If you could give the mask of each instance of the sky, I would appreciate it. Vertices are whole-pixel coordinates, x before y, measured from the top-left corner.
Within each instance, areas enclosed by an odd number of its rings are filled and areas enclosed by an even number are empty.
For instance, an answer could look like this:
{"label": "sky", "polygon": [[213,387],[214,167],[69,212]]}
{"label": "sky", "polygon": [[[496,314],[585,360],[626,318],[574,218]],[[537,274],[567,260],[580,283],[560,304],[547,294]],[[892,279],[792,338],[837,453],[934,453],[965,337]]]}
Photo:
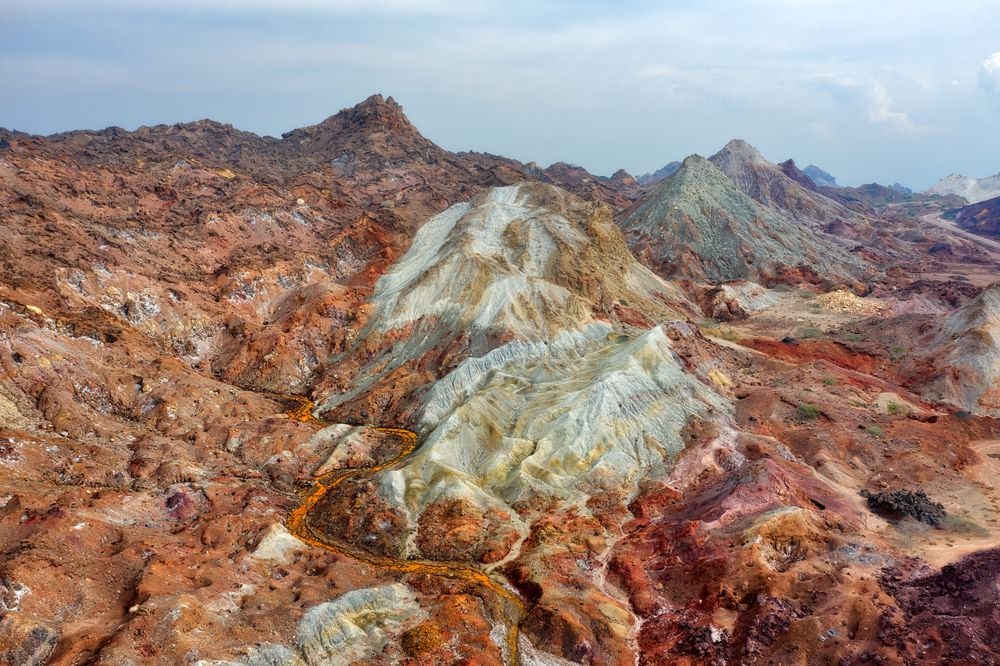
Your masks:
{"label": "sky", "polygon": [[270,136],[316,122],[377,92],[394,97],[425,136],[448,149],[484,151],[544,164],[565,160],[606,176],[621,167],[637,176],[692,153],[711,155],[733,137],[746,139],[774,162],[793,157],[801,166],[816,163],[846,184],[899,182],[921,190],[951,172],[983,177],[1000,171],[1000,2],[992,0],[698,0],[600,2],[596,0],[212,0],[2,0],[6,29],[0,44],[0,126],[35,133],[181,122],[207,117]]}

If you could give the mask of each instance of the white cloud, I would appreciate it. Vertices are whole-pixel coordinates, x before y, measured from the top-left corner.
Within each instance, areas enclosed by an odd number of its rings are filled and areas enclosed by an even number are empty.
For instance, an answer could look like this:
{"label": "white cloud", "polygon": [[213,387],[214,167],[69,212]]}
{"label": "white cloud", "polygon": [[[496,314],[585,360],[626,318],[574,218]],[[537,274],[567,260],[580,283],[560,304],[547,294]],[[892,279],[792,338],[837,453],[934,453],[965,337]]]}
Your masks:
{"label": "white cloud", "polygon": [[922,133],[931,129],[914,121],[907,112],[899,110],[884,83],[877,79],[858,79],[853,77],[827,74],[813,77],[809,80],[816,86],[832,94],[847,108],[854,108],[856,113],[863,113],[869,124],[882,126],[903,133]]}
{"label": "white cloud", "polygon": [[870,104],[868,115],[869,121],[876,124],[883,124],[899,131],[906,132],[918,132],[927,129],[915,123],[906,112],[892,109],[893,102],[885,85],[878,81],[873,81],[869,87]]}
{"label": "white cloud", "polygon": [[688,152],[711,152],[732,135],[742,135],[776,154],[811,154],[816,162],[835,163],[837,154],[846,155],[838,169],[844,179],[929,180],[945,168],[929,160],[899,160],[901,147],[934,146],[942,161],[979,159],[984,165],[1000,148],[1000,136],[989,132],[991,116],[981,102],[986,91],[1000,104],[1000,55],[989,58],[975,78],[982,57],[999,49],[993,27],[1000,24],[1000,1],[983,0],[946,4],[924,0],[709,0],[671,3],[502,0],[88,0],[35,0],[7,3],[18,34],[0,44],[0,75],[7,93],[0,108],[0,125],[45,132],[106,123],[133,126],[209,115],[247,129],[275,133],[315,121],[376,91],[394,95],[428,137],[453,149],[475,148],[543,162],[570,159],[603,174],[642,163],[647,170]]}
{"label": "white cloud", "polygon": [[1000,52],[996,52],[984,60],[980,68],[980,83],[983,89],[990,95],[1000,102]]}

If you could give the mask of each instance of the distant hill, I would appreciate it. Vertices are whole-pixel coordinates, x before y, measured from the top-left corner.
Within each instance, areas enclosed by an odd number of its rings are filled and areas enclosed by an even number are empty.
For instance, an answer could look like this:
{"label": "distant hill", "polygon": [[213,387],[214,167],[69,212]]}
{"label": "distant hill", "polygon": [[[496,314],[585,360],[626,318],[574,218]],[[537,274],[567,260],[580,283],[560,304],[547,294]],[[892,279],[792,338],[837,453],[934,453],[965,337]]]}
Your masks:
{"label": "distant hill", "polygon": [[716,282],[744,277],[769,283],[790,270],[837,280],[857,279],[871,268],[842,246],[843,241],[813,229],[763,205],[738,189],[715,164],[695,154],[687,158],[675,174],[660,183],[649,197],[625,213],[621,224],[632,249],[640,259],[664,276],[688,277]]}
{"label": "distant hill", "polygon": [[817,166],[811,164],[802,171],[819,187],[840,187],[835,177]]}
{"label": "distant hill", "polygon": [[653,185],[673,175],[681,167],[681,162],[673,161],[654,172],[645,174],[637,178],[638,183],[643,186]]}
{"label": "distant hill", "polygon": [[1000,174],[981,179],[955,174],[950,174],[924,192],[928,194],[945,195],[956,195],[961,197],[971,204],[980,202],[1000,196]]}

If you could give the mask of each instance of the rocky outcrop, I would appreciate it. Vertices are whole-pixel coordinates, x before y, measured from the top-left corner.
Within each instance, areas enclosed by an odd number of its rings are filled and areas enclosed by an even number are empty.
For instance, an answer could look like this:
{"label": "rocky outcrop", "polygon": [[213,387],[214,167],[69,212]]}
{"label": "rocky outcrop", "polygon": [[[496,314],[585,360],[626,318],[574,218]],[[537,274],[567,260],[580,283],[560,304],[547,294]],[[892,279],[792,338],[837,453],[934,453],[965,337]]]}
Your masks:
{"label": "rocky outcrop", "polygon": [[820,192],[820,187],[804,172],[800,170],[793,159],[789,159],[777,165],[785,175],[806,189],[816,192]]}
{"label": "rocky outcrop", "polygon": [[996,238],[1000,236],[1000,196],[960,208],[955,213],[955,223],[966,231]]}
{"label": "rocky outcrop", "polygon": [[747,318],[751,314],[776,304],[780,300],[776,294],[758,284],[744,280],[740,280],[717,285],[708,289],[697,298],[705,315],[715,320],[724,322],[741,320]]}
{"label": "rocky outcrop", "polygon": [[925,380],[928,394],[974,413],[1000,417],[1000,282],[984,290],[977,296],[935,324],[920,347],[934,369],[933,375]]}

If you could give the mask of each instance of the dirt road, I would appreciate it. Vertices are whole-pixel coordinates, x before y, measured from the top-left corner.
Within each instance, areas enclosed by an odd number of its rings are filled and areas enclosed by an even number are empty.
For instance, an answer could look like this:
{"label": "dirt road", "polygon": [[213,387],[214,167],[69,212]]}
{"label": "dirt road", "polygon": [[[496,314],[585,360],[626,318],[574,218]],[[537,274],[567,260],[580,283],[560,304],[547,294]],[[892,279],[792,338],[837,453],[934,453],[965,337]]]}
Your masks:
{"label": "dirt road", "polygon": [[989,238],[966,231],[960,228],[952,222],[941,218],[940,213],[931,213],[921,217],[921,220],[942,229],[976,243],[985,249],[990,250],[999,261],[1000,259],[1000,242]]}

